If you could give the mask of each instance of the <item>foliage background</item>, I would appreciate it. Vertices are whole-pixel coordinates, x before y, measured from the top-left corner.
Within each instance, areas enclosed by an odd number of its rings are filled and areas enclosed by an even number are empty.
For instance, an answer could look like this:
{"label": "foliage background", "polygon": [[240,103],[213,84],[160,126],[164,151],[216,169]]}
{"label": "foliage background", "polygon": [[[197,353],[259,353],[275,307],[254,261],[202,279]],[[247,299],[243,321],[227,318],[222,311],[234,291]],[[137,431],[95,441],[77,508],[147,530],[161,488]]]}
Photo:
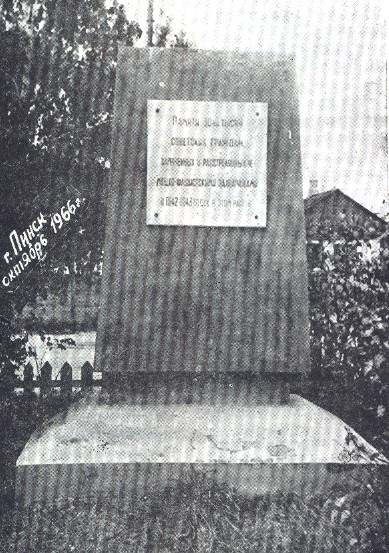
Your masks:
{"label": "foliage background", "polygon": [[389,454],[389,266],[389,248],[383,241],[372,256],[369,245],[370,233],[361,223],[340,218],[336,224],[324,221],[318,237],[321,243],[314,256],[308,246],[312,378],[317,383],[313,393],[316,401],[345,420],[385,454]]}

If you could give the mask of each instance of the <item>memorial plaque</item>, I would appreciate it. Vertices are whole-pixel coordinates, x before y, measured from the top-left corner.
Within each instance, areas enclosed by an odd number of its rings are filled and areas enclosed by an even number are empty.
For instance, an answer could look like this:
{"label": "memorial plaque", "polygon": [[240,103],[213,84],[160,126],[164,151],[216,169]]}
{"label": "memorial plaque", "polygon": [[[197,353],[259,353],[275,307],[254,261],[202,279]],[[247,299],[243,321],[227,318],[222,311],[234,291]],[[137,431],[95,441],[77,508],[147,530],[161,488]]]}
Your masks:
{"label": "memorial plaque", "polygon": [[147,225],[170,225],[244,227],[266,227],[267,103],[194,101],[148,100],[147,148]]}

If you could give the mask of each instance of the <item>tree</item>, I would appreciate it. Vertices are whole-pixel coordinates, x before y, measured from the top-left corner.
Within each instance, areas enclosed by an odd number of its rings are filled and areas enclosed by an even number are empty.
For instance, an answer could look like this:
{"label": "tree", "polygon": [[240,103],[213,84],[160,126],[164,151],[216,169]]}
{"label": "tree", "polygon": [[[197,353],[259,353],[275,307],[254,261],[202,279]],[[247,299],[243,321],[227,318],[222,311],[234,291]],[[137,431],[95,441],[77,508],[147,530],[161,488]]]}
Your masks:
{"label": "tree", "polygon": [[163,10],[160,10],[159,18],[159,22],[156,27],[155,32],[155,36],[153,41],[153,45],[157,47],[189,48],[191,45],[185,33],[182,31],[177,34],[174,33],[172,27],[172,19],[165,14]]}
{"label": "tree", "polygon": [[[138,24],[127,19],[123,6],[114,0],[109,4],[101,0],[4,0],[0,15],[0,47],[3,54],[0,69],[6,78],[0,87],[0,126],[3,130],[0,139],[0,151],[4,152],[0,174],[0,190],[3,200],[1,211],[0,262],[1,270],[0,277],[12,269],[2,256],[10,249],[9,233],[15,230],[21,234],[42,211],[48,217],[79,197],[82,201],[82,206],[66,229],[66,240],[61,230],[55,238],[51,233],[48,246],[50,253],[44,263],[36,264],[22,284],[24,292],[14,296],[14,302],[20,310],[27,301],[32,301],[38,292],[45,297],[48,288],[58,290],[65,284],[59,275],[55,276],[53,270],[59,263],[68,266],[71,272],[74,266],[87,266],[91,269],[102,260],[106,189],[110,164],[110,142],[118,43],[123,42],[131,46],[143,34]],[[187,47],[188,43],[182,33],[172,38],[171,20],[161,14],[161,22],[156,31],[156,41],[159,46],[172,46]]]}
{"label": "tree", "polygon": [[0,92],[2,135],[2,150],[5,154],[2,170],[1,191],[5,200],[2,214],[10,230],[14,228],[24,229],[37,214],[31,210],[31,201],[38,195],[36,206],[51,209],[69,199],[65,194],[64,185],[68,187],[68,194],[79,192],[86,200],[78,230],[85,229],[82,235],[74,234],[75,242],[71,250],[68,244],[60,253],[60,259],[82,256],[90,250],[95,258],[100,257],[104,191],[109,159],[110,135],[118,40],[131,44],[142,34],[138,24],[127,20],[123,7],[115,2],[107,10],[101,0],[88,0],[81,2],[74,0],[40,0],[32,2],[5,2],[1,13],[0,28],[0,41],[3,58],[3,73],[8,77]]}

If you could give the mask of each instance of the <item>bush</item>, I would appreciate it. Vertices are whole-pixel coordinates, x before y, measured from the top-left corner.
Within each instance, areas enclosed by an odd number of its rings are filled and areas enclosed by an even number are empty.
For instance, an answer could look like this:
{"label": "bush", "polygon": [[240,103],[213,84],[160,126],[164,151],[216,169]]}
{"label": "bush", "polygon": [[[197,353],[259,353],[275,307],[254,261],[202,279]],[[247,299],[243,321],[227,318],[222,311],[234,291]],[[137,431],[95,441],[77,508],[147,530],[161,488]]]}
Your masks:
{"label": "bush", "polygon": [[345,221],[342,227],[338,226],[337,231],[325,230],[320,237],[320,250],[315,257],[309,255],[309,282],[312,366],[314,378],[333,378],[342,389],[347,391],[352,406],[340,405],[335,410],[353,412],[354,420],[348,421],[378,448],[389,454],[389,346],[388,332],[389,314],[389,286],[387,276],[389,253],[387,249],[378,246],[374,256],[367,242],[354,238],[362,232],[352,232]]}

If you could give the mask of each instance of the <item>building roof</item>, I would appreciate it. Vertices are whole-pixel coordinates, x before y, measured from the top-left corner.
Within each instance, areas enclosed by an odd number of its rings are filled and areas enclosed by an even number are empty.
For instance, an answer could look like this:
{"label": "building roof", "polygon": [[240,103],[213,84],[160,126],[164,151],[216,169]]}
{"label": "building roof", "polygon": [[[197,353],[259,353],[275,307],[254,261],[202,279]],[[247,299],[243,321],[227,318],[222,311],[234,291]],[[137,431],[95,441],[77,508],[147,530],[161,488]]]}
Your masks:
{"label": "building roof", "polygon": [[386,224],[385,220],[359,203],[355,200],[340,190],[341,189],[334,188],[334,189],[323,192],[318,193],[305,198],[304,202],[304,206],[306,211],[311,209],[326,200],[333,196],[341,196],[345,198],[361,211],[367,216],[373,219],[377,222],[381,224]]}

